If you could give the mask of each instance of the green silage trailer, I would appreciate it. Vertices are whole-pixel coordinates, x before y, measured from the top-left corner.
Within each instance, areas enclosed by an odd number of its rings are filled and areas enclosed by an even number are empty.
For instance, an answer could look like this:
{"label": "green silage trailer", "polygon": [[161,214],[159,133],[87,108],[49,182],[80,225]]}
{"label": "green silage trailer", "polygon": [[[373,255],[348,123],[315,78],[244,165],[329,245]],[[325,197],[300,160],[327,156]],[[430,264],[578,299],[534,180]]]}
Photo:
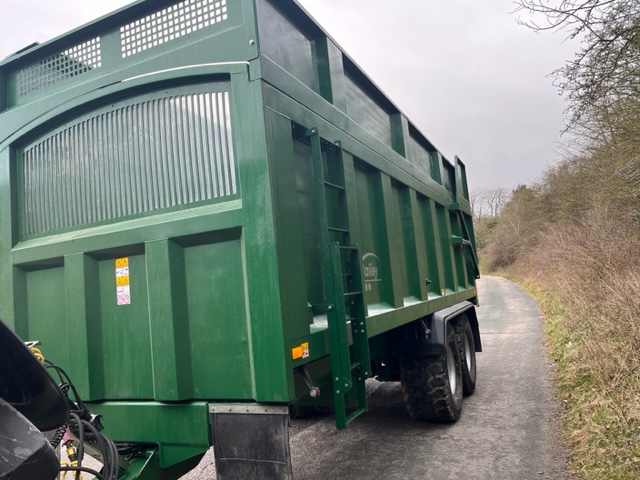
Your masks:
{"label": "green silage trailer", "polygon": [[290,409],[331,408],[339,429],[367,409],[365,380],[401,381],[410,415],[419,419],[454,422],[460,415],[462,396],[475,388],[475,352],[482,350],[476,316],[478,268],[465,167],[457,157],[450,163],[299,5],[291,0],[142,0],[46,43],[23,50],[0,63],[0,314],[23,339],[41,340],[44,355],[68,372],[82,400],[103,419],[106,434],[115,441],[147,445],[138,454],[121,460],[121,478],[176,478],[191,468],[212,444],[219,478],[292,478],[287,428]]}

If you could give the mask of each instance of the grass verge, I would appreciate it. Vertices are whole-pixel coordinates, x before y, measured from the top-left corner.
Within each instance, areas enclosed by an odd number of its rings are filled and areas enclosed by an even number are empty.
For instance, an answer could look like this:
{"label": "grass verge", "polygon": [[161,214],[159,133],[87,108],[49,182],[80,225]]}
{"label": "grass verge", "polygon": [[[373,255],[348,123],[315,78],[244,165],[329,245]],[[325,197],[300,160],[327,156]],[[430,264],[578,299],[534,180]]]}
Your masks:
{"label": "grass verge", "polygon": [[570,469],[574,478],[582,480],[640,480],[640,375],[638,371],[630,372],[621,354],[619,344],[637,343],[638,339],[623,338],[617,340],[605,327],[601,333],[597,326],[608,321],[598,316],[575,315],[562,295],[510,275],[511,279],[517,282],[539,302],[545,318],[545,332],[551,358],[555,360],[555,392],[563,408],[562,423],[566,443],[570,450]]}

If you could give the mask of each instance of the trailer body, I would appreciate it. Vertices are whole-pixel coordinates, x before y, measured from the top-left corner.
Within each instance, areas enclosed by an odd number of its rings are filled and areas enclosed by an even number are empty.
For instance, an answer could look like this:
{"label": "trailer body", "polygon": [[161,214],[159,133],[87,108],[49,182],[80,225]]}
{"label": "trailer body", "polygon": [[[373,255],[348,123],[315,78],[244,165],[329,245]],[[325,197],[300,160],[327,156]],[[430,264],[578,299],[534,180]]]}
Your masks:
{"label": "trailer body", "polygon": [[[463,304],[481,350],[474,310],[478,270],[465,167],[458,157],[450,163],[299,5],[289,0],[140,1],[49,42],[16,54],[0,64],[0,314],[22,338],[42,341],[47,357],[67,369],[84,401],[103,416],[107,434],[114,440],[155,444],[154,468],[177,475],[186,469],[214,442],[217,457],[225,458],[225,448],[247,440],[225,438],[225,431],[285,429],[290,404],[333,407],[340,428],[366,409],[365,378],[398,379],[393,367],[404,349],[416,348],[425,354],[436,354],[443,343],[429,333],[447,325],[445,316],[432,326],[438,312]],[[264,445],[286,458],[289,449],[281,437],[258,434],[248,450]],[[411,344],[407,331],[425,325],[427,336]]]}

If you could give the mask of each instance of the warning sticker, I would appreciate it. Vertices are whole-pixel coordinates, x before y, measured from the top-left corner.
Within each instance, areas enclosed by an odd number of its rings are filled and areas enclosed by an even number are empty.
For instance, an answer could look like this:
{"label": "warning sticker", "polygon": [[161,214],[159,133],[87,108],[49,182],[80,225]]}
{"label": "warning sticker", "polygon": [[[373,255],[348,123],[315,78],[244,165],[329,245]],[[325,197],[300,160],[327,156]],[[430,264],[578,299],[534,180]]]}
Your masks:
{"label": "warning sticker", "polygon": [[310,356],[308,342],[304,342],[306,343],[303,343],[299,346],[292,348],[292,358],[295,360],[301,358],[306,358]]}
{"label": "warning sticker", "polygon": [[129,267],[128,258],[120,258],[115,260],[115,272],[116,294],[117,305],[127,305],[131,304],[130,284]]}

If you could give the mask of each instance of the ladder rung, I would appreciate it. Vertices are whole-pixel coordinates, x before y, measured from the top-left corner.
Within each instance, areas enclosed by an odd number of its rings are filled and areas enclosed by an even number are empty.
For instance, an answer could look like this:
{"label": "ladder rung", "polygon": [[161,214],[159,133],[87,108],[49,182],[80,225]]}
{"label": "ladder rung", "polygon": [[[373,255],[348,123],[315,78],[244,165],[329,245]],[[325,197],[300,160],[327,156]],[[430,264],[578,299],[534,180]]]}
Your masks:
{"label": "ladder rung", "polygon": [[355,411],[347,416],[346,419],[346,423],[348,424],[361,414],[366,412],[366,408],[360,408]]}
{"label": "ladder rung", "polygon": [[358,248],[359,247],[353,246],[343,246],[341,245],[337,247],[342,250],[357,250]]}
{"label": "ladder rung", "polygon": [[337,227],[333,227],[329,226],[328,229],[330,231],[344,233],[349,233],[349,230],[342,228]]}
{"label": "ladder rung", "polygon": [[345,189],[343,186],[339,185],[326,181],[324,181],[325,186],[326,186],[333,189],[341,191],[344,191]]}
{"label": "ladder rung", "polygon": [[356,291],[354,292],[346,292],[343,294],[346,298],[346,296],[351,296],[362,295],[362,292],[360,291]]}

